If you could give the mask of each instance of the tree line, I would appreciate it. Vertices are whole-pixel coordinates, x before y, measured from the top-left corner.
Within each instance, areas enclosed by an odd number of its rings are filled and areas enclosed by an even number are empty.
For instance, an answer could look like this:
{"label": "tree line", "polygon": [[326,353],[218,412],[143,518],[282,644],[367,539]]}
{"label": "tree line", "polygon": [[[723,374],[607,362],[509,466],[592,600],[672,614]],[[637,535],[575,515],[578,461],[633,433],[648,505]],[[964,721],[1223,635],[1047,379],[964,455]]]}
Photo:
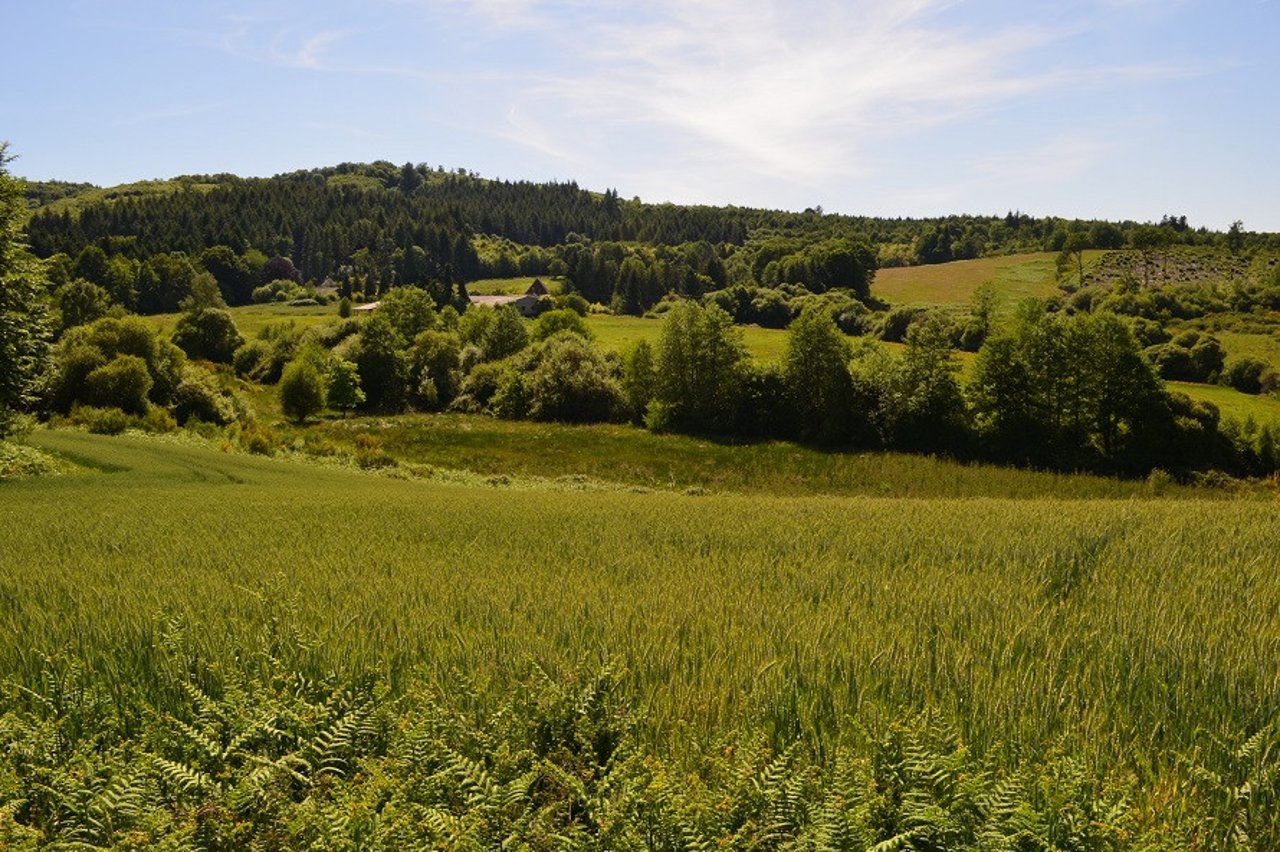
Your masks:
{"label": "tree line", "polygon": [[[1184,216],[1166,215],[1159,225],[1070,220],[1011,212],[1003,216],[952,216],[921,219],[864,217],[825,213],[819,208],[793,212],[726,206],[654,204],[620,198],[616,191],[590,192],[573,183],[486,180],[467,172],[382,161],[292,172],[271,178],[240,178],[233,175],[187,176],[172,180],[162,190],[77,201],[83,185],[52,182],[29,185],[29,203],[63,201],[34,209],[28,228],[32,250],[43,259],[60,253],[75,258],[90,244],[135,260],[177,251],[194,256],[221,244],[242,255],[249,250],[290,258],[305,280],[319,282],[354,264],[382,290],[393,283],[420,283],[422,275],[464,281],[540,258],[536,250],[582,243],[620,243],[654,247],[710,244],[725,262],[737,249],[776,240],[815,244],[833,240],[865,240],[875,247],[877,266],[940,262],[1014,252],[1101,249],[1158,244],[1223,244],[1235,250],[1277,245],[1275,235],[1248,233],[1238,223],[1225,235],[1191,227]],[[500,253],[483,269],[471,241],[478,234],[506,241],[513,250]],[[782,268],[775,283],[754,269],[756,284],[799,283]],[[546,274],[551,258],[543,255],[527,274]],[[406,258],[415,246],[426,258]]]}
{"label": "tree line", "polygon": [[740,439],[787,439],[844,449],[886,449],[1064,470],[1141,476],[1157,468],[1180,472],[1216,468],[1239,474],[1267,474],[1280,467],[1280,435],[1274,427],[1223,422],[1215,407],[1166,390],[1128,324],[1114,314],[1049,314],[1039,304],[1025,304],[1013,325],[983,342],[971,380],[962,385],[947,323],[937,318],[912,325],[900,354],[870,340],[850,340],[838,327],[829,304],[810,303],[789,326],[785,354],[777,365],[751,361],[733,319],[713,302],[679,301],[666,313],[656,345],[641,341],[622,354],[601,350],[574,305],[553,306],[529,325],[511,308],[436,311],[427,293],[400,290],[366,321],[302,333],[257,349],[236,368],[261,377],[282,371],[281,395],[292,415],[303,421],[326,407],[388,413],[411,409],[485,413],[505,418],[579,422],[632,422],[652,429]]}

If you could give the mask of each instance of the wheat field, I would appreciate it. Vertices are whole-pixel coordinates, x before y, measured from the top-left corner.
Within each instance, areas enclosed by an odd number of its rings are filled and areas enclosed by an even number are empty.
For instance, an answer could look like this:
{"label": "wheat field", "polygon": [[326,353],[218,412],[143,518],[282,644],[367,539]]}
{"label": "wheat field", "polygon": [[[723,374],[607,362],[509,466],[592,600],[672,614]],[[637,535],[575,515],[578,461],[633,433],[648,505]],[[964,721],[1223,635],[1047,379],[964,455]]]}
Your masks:
{"label": "wheat field", "polygon": [[[1,484],[0,675],[31,690],[73,661],[119,705],[179,714],[187,699],[171,685],[175,667],[160,641],[167,625],[186,625],[184,660],[232,672],[269,650],[307,678],[375,679],[393,694],[425,688],[439,694],[504,695],[537,671],[556,681],[600,670],[622,672],[617,689],[623,705],[642,711],[635,737],[648,754],[684,767],[711,744],[746,731],[780,753],[797,747],[823,767],[857,731],[881,731],[918,713],[937,713],[974,754],[1011,766],[1065,752],[1095,775],[1142,791],[1130,806],[1150,826],[1172,817],[1189,788],[1187,756],[1274,732],[1280,709],[1280,586],[1274,553],[1280,503],[1260,500],[899,499],[890,497],[800,497],[437,483],[233,454],[182,442],[45,431],[32,440],[80,465],[84,473]],[[1262,762],[1275,785],[1276,757]]]}

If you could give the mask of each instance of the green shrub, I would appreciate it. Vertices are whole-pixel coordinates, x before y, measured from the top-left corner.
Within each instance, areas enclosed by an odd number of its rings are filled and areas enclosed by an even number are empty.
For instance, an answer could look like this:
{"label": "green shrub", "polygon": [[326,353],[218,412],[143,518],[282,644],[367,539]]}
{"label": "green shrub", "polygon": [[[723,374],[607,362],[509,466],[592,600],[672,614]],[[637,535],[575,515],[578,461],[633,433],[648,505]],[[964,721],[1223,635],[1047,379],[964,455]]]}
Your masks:
{"label": "green shrub", "polygon": [[276,279],[254,289],[251,294],[251,298],[254,303],[285,302],[295,299],[305,298],[305,290],[297,282],[287,279]]}
{"label": "green shrub", "polygon": [[183,314],[179,319],[171,340],[191,358],[222,363],[231,363],[237,350],[244,342],[229,312],[225,310],[202,308]]}
{"label": "green shrub", "polygon": [[505,363],[486,362],[478,364],[467,376],[462,383],[460,393],[451,407],[459,411],[480,412],[488,410],[491,402],[498,391],[511,367]]}
{"label": "green shrub", "polygon": [[184,424],[193,417],[203,422],[224,425],[231,423],[236,416],[235,408],[228,396],[221,390],[213,376],[200,367],[188,366],[184,371],[182,381],[174,392],[171,405],[173,415],[179,424]]}
{"label": "green shrub", "polygon": [[566,309],[571,310],[582,317],[587,316],[590,306],[586,299],[576,293],[571,293],[552,298],[555,309]]}
{"label": "green shrub", "polygon": [[68,419],[72,424],[85,427],[90,433],[108,435],[116,435],[135,425],[136,419],[117,407],[101,407],[82,405],[77,405],[72,410]]}
{"label": "green shrub", "polygon": [[32,447],[0,440],[0,481],[22,478],[55,475],[62,472],[64,466],[57,459]]}
{"label": "green shrub", "polygon": [[234,435],[240,445],[250,453],[260,455],[272,455],[279,443],[274,430],[251,421],[246,423],[242,423]]}
{"label": "green shrub", "polygon": [[[159,339],[154,328],[140,317],[106,317],[88,325],[70,329],[55,348],[48,399],[54,411],[67,412],[76,402],[108,407],[118,406],[140,414],[145,412],[147,401],[166,406],[180,381],[185,357],[182,351],[168,341]],[[91,385],[89,378],[91,373],[106,366],[122,355],[139,360],[124,362],[132,365],[127,368],[120,364],[98,377]],[[137,397],[137,386],[144,384],[135,369],[139,361],[150,379],[141,401]]]}
{"label": "green shrub", "polygon": [[127,413],[139,415],[145,414],[148,406],[148,396],[153,384],[145,360],[133,355],[119,355],[106,364],[91,371],[85,379],[84,398],[89,404],[100,407],[115,407]]}
{"label": "green shrub", "polygon": [[548,311],[539,316],[533,323],[529,336],[534,341],[543,341],[554,335],[562,332],[575,334],[587,340],[593,339],[594,335],[583,319],[582,315],[571,309],[563,308]]}
{"label": "green shrub", "polygon": [[231,362],[236,375],[253,378],[260,373],[263,367],[270,359],[274,348],[271,342],[259,339],[244,344],[235,351]]}
{"label": "green shrub", "polygon": [[1262,392],[1262,379],[1264,374],[1268,369],[1268,364],[1260,359],[1245,356],[1228,364],[1222,375],[1223,383],[1244,393],[1253,394],[1258,394]]}

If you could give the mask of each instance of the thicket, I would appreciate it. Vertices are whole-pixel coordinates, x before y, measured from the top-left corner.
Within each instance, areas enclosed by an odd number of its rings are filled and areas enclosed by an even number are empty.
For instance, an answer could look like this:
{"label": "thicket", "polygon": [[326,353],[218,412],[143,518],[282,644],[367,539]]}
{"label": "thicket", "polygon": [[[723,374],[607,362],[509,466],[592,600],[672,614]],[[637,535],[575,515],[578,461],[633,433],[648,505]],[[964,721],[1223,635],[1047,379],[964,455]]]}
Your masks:
{"label": "thicket", "polygon": [[206,370],[187,361],[182,349],[158,336],[153,327],[140,317],[105,317],[90,324],[68,330],[53,349],[48,368],[48,381],[41,406],[49,412],[72,415],[79,406],[115,410],[144,419],[154,408],[165,411],[182,424],[194,417],[207,423],[228,424],[238,416],[233,399]]}

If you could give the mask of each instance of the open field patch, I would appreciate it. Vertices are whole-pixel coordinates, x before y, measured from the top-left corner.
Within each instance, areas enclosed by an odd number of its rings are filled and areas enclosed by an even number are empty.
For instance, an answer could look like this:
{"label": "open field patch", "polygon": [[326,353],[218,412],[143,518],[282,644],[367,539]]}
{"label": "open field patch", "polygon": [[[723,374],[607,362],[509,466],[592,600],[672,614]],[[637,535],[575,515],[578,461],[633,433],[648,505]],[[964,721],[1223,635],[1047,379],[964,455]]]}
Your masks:
{"label": "open field patch", "polygon": [[[978,287],[990,282],[995,290],[998,308],[1006,312],[1023,299],[1034,297],[1043,298],[1057,294],[1056,269],[1057,254],[1046,252],[984,258],[940,264],[880,269],[877,273],[872,288],[872,295],[894,304],[916,304],[961,305],[969,303]],[[1103,252],[1086,252],[1086,264],[1094,262]]]}

